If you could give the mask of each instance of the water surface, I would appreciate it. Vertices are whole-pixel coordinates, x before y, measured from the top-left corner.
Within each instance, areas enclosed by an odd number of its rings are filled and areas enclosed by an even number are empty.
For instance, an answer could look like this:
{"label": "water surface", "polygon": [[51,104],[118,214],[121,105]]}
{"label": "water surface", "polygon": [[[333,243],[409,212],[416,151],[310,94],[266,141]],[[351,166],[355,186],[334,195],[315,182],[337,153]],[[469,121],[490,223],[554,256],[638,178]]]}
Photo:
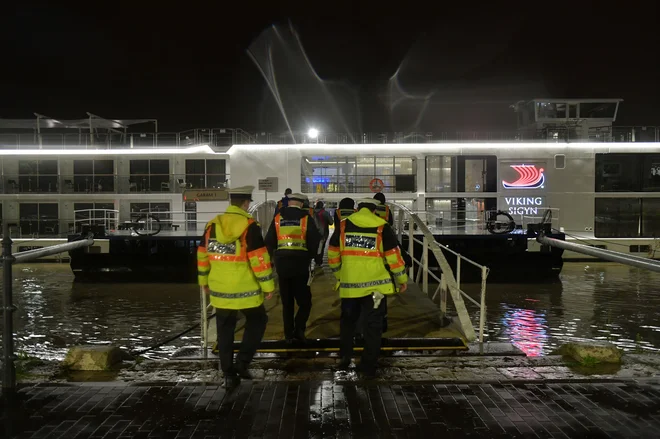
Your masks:
{"label": "water surface", "polygon": [[[546,355],[563,342],[570,340],[608,340],[627,350],[660,351],[660,274],[608,263],[566,263],[559,283],[531,285],[490,284],[487,290],[488,339],[492,341],[510,341],[530,355]],[[40,264],[14,266],[14,301],[19,310],[15,314],[16,349],[43,358],[62,359],[68,346],[80,344],[116,344],[130,351],[143,349],[184,330],[197,322],[199,317],[199,294],[197,285],[180,284],[75,284],[68,264]],[[187,335],[145,355],[154,358],[165,358],[181,346],[199,346],[200,335],[197,329]],[[479,285],[465,285],[465,289],[475,297]],[[474,307],[469,307],[471,313],[477,326],[478,318]]]}

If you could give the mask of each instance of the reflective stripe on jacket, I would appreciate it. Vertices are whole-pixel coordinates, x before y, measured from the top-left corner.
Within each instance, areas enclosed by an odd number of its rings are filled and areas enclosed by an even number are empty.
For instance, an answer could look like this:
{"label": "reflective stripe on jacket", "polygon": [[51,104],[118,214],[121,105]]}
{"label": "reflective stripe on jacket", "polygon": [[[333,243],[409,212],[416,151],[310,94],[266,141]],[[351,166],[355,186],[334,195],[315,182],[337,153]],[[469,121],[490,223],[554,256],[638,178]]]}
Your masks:
{"label": "reflective stripe on jacket", "polygon": [[309,216],[305,216],[300,219],[286,219],[282,218],[281,214],[277,214],[274,220],[276,230],[277,242],[277,250],[303,250],[307,252],[306,239]]}
{"label": "reflective stripe on jacket", "polygon": [[[332,237],[328,252],[328,264],[339,282],[340,298],[357,298],[369,295],[376,291],[386,295],[396,293],[392,278],[399,284],[406,283],[408,279],[405,270],[405,264],[401,256],[396,240],[387,223],[382,219],[374,215],[368,209],[364,208],[340,223],[340,232],[338,237]],[[388,245],[384,246],[384,238],[388,239]],[[388,230],[384,233],[386,226]]]}
{"label": "reflective stripe on jacket", "polygon": [[216,308],[231,309],[244,309],[256,307],[264,302],[264,292],[272,292],[274,288],[273,273],[269,254],[263,243],[260,228],[251,216],[237,207],[231,205],[225,214],[218,216],[207,225],[203,243],[198,248],[197,254],[198,266],[198,280],[200,285],[210,287],[210,304]]}

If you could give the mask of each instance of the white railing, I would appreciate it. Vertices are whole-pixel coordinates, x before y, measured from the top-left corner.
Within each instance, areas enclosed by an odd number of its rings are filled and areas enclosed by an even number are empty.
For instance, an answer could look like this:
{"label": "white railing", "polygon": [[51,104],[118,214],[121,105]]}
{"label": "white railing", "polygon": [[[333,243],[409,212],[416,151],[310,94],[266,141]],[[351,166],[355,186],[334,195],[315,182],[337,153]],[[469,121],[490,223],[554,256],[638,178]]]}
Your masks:
{"label": "white railing", "polygon": [[[461,255],[448,247],[438,243],[424,221],[414,212],[402,205],[395,203],[388,203],[397,216],[396,232],[401,243],[404,230],[408,235],[408,251],[413,261],[413,266],[410,270],[411,280],[415,274],[415,264],[417,264],[417,276],[413,279],[417,283],[422,280],[422,290],[425,294],[429,294],[429,275],[439,283],[432,297],[433,302],[440,293],[440,310],[443,316],[446,314],[448,298],[447,289],[457,313],[458,320],[464,335],[469,341],[473,341],[477,338],[463,299],[464,298],[479,307],[479,342],[483,343],[486,320],[486,281],[489,272],[488,268]],[[481,277],[480,302],[476,301],[461,289],[461,277],[462,263],[466,263],[474,266],[480,270]],[[440,278],[429,270],[429,249],[438,263],[442,273]],[[450,252],[456,259],[456,276],[451,268],[443,252]],[[422,244],[422,256],[420,261],[414,257],[414,243]],[[408,224],[405,228],[405,219]]]}
{"label": "white railing", "polygon": [[[103,225],[107,230],[116,229],[119,223],[119,210],[109,209],[83,209],[83,210],[74,210],[74,230],[79,230],[79,226],[88,225]],[[85,218],[79,218],[85,216]]]}

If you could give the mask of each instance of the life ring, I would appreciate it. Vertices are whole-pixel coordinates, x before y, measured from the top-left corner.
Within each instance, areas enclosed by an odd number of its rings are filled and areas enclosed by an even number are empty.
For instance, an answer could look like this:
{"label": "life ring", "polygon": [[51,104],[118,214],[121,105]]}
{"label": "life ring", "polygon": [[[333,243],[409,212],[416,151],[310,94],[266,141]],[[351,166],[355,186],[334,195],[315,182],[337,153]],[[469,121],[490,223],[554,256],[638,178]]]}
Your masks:
{"label": "life ring", "polygon": [[373,178],[369,183],[370,190],[373,192],[382,192],[385,186],[383,181],[382,180],[378,178]]}

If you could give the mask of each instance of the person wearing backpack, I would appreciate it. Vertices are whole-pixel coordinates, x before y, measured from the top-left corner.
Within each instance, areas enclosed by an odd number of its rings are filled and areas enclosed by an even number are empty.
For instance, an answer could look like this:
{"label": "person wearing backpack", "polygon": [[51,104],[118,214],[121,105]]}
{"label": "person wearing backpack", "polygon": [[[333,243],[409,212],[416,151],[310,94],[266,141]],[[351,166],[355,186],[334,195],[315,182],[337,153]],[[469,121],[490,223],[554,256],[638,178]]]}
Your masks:
{"label": "person wearing backpack", "polygon": [[316,221],[323,238],[323,245],[321,248],[323,253],[327,241],[329,236],[329,226],[334,224],[334,221],[331,215],[324,209],[324,205],[323,201],[318,201],[315,206],[314,212]]}

